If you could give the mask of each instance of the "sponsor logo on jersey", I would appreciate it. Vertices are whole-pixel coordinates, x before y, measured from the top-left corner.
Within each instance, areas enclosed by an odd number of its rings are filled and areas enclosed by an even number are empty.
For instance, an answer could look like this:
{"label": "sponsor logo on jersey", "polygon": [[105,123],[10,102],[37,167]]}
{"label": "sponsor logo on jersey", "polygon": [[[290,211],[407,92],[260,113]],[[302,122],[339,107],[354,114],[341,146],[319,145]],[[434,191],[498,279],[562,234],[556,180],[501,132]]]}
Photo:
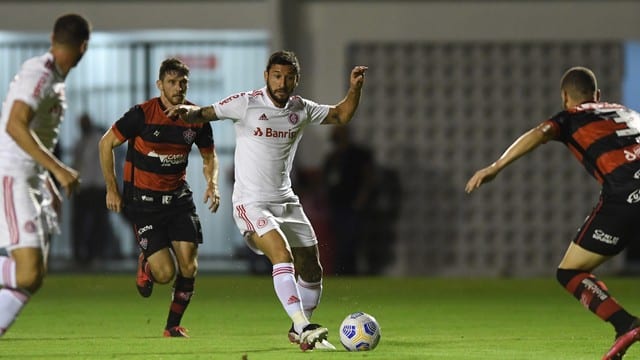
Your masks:
{"label": "sponsor logo on jersey", "polygon": [[298,123],[299,119],[299,116],[295,113],[290,113],[288,117],[290,123],[294,125]]}
{"label": "sponsor logo on jersey", "polygon": [[166,167],[170,166],[175,165],[183,164],[187,162],[187,156],[183,154],[159,154],[154,151],[152,151],[146,155],[150,157],[155,157],[160,158],[161,166]]}
{"label": "sponsor logo on jersey", "polygon": [[266,121],[268,120],[268,116],[267,118],[266,114],[262,113],[262,114],[259,118],[258,120],[262,121]]}
{"label": "sponsor logo on jersey", "polygon": [[637,189],[630,193],[626,201],[631,204],[636,203],[640,201],[640,189]]}
{"label": "sponsor logo on jersey", "polygon": [[593,239],[597,240],[604,243],[612,245],[616,245],[619,241],[619,237],[605,233],[604,231],[600,229],[596,229],[593,234]]}
{"label": "sponsor logo on jersey", "polygon": [[153,134],[156,138],[157,137],[160,135],[160,131],[159,130],[155,130]]}
{"label": "sponsor logo on jersey", "polygon": [[148,231],[153,229],[153,225],[146,225],[139,229],[138,230],[137,232],[138,236],[139,236]]}
{"label": "sponsor logo on jersey", "polygon": [[196,132],[192,129],[188,129],[183,132],[183,137],[186,143],[189,144],[193,144],[194,140],[195,142]]}
{"label": "sponsor logo on jersey", "polygon": [[637,160],[640,156],[640,145],[636,145],[629,150],[625,149],[624,152],[625,157],[627,161],[631,162]]}
{"label": "sponsor logo on jersey", "polygon": [[263,129],[257,126],[253,133],[254,136],[260,137],[277,138],[281,138],[294,139],[298,133],[295,129],[282,130],[278,130],[267,127]]}
{"label": "sponsor logo on jersey", "polygon": [[633,176],[634,179],[640,179],[640,170],[639,170],[635,172]]}

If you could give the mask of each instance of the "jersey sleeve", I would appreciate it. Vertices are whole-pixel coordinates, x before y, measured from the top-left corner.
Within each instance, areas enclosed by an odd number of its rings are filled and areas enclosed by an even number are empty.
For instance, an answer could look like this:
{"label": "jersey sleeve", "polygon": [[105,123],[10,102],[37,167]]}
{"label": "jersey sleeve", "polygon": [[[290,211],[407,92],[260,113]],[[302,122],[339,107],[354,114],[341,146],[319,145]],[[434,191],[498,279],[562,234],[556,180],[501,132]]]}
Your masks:
{"label": "jersey sleeve", "polygon": [[44,90],[50,86],[50,84],[53,80],[53,74],[44,67],[35,67],[32,62],[28,62],[23,65],[20,71],[16,76],[17,80],[15,83],[14,93],[13,95],[15,100],[19,100],[25,103],[35,111],[42,100]]}
{"label": "jersey sleeve", "polygon": [[243,118],[248,106],[248,94],[244,92],[240,93],[234,94],[225,99],[218,102],[212,105],[215,111],[216,115],[219,119],[230,119],[234,121],[237,121]]}
{"label": "jersey sleeve", "polygon": [[120,119],[116,121],[112,127],[112,129],[119,140],[123,142],[136,136],[140,134],[144,126],[145,119],[144,112],[140,106],[136,105],[124,114]]}
{"label": "jersey sleeve", "polygon": [[549,119],[542,122],[542,125],[546,125],[551,126],[554,137],[550,140],[554,140],[562,142],[566,142],[567,140],[565,128],[566,128],[565,124],[567,117],[566,110],[558,113]]}
{"label": "jersey sleeve", "polygon": [[199,150],[203,152],[213,152],[214,146],[214,142],[212,130],[210,123],[204,123],[202,127],[196,136],[195,143]]}
{"label": "jersey sleeve", "polygon": [[304,105],[309,118],[309,122],[312,124],[320,124],[324,121],[328,114],[331,106],[327,105],[320,105],[313,101],[307,99],[303,99]]}

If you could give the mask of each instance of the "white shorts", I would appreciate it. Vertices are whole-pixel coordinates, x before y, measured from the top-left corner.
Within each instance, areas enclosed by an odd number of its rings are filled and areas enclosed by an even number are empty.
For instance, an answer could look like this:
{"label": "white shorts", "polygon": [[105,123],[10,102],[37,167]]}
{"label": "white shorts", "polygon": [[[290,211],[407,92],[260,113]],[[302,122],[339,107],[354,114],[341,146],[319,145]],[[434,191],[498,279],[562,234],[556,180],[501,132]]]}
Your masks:
{"label": "white shorts", "polygon": [[43,211],[42,201],[43,195],[41,188],[33,188],[25,178],[12,176],[5,173],[1,175],[2,189],[0,192],[0,198],[2,205],[0,209],[0,248],[5,248],[9,251],[16,248],[29,247],[35,247],[40,248],[46,251],[48,244],[48,239],[49,227],[47,224],[46,214],[50,211]]}
{"label": "white shorts", "polygon": [[[261,236],[271,230],[278,229],[283,233],[290,247],[308,247],[317,245],[317,238],[315,232],[300,203],[298,197],[291,197],[282,202],[264,202],[238,203],[234,204],[234,219],[239,230],[244,235],[254,232]],[[255,253],[262,254],[258,249],[253,246],[251,242],[246,243]],[[248,240],[246,235],[244,240]]]}

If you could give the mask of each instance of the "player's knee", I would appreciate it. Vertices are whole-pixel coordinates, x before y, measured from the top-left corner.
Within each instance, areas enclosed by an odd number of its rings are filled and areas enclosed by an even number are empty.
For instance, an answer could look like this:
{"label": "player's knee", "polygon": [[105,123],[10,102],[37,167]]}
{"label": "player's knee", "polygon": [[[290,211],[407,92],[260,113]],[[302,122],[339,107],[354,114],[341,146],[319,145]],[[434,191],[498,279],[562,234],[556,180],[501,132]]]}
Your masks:
{"label": "player's knee", "polygon": [[311,282],[318,282],[322,280],[322,275],[323,271],[322,267],[319,263],[314,261],[307,264],[302,264],[298,267],[296,269],[300,276],[304,281]]}
{"label": "player's knee", "polygon": [[582,271],[570,269],[564,269],[558,268],[556,272],[556,278],[559,283],[564,287],[566,287],[569,282],[579,273]]}
{"label": "player's knee", "polygon": [[154,281],[161,284],[167,284],[172,280],[175,275],[175,270],[173,266],[164,264],[157,267],[152,266],[151,271]]}
{"label": "player's knee", "polygon": [[42,284],[44,276],[44,270],[33,269],[29,271],[18,272],[16,275],[16,280],[17,288],[26,290],[32,294],[39,290]]}
{"label": "player's knee", "polygon": [[197,262],[194,261],[183,265],[180,265],[180,274],[184,277],[191,278],[195,277],[196,274],[198,269]]}

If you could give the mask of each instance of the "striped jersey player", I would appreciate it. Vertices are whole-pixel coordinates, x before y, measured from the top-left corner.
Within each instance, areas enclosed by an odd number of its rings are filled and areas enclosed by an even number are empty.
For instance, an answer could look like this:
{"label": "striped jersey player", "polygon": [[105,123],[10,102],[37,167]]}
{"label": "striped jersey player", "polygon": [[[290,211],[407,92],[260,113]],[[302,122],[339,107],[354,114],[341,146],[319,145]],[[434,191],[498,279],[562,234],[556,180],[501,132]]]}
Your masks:
{"label": "striped jersey player", "polygon": [[492,164],[476,172],[467,183],[465,190],[469,193],[491,180],[505,167],[541,144],[554,140],[565,144],[590,175],[594,177],[602,186],[599,200],[570,244],[556,271],[557,281],[588,309],[601,319],[611,324],[615,328],[616,339],[611,347],[603,357],[604,360],[622,359],[628,347],[640,339],[640,319],[628,312],[611,295],[606,285],[592,273],[600,265],[626,248],[629,243],[640,241],[640,229],[637,225],[640,214],[640,116],[637,112],[619,104],[600,102],[600,93],[595,76],[591,70],[583,67],[575,67],[566,71],[561,81],[561,94],[564,110],[522,135]]}

